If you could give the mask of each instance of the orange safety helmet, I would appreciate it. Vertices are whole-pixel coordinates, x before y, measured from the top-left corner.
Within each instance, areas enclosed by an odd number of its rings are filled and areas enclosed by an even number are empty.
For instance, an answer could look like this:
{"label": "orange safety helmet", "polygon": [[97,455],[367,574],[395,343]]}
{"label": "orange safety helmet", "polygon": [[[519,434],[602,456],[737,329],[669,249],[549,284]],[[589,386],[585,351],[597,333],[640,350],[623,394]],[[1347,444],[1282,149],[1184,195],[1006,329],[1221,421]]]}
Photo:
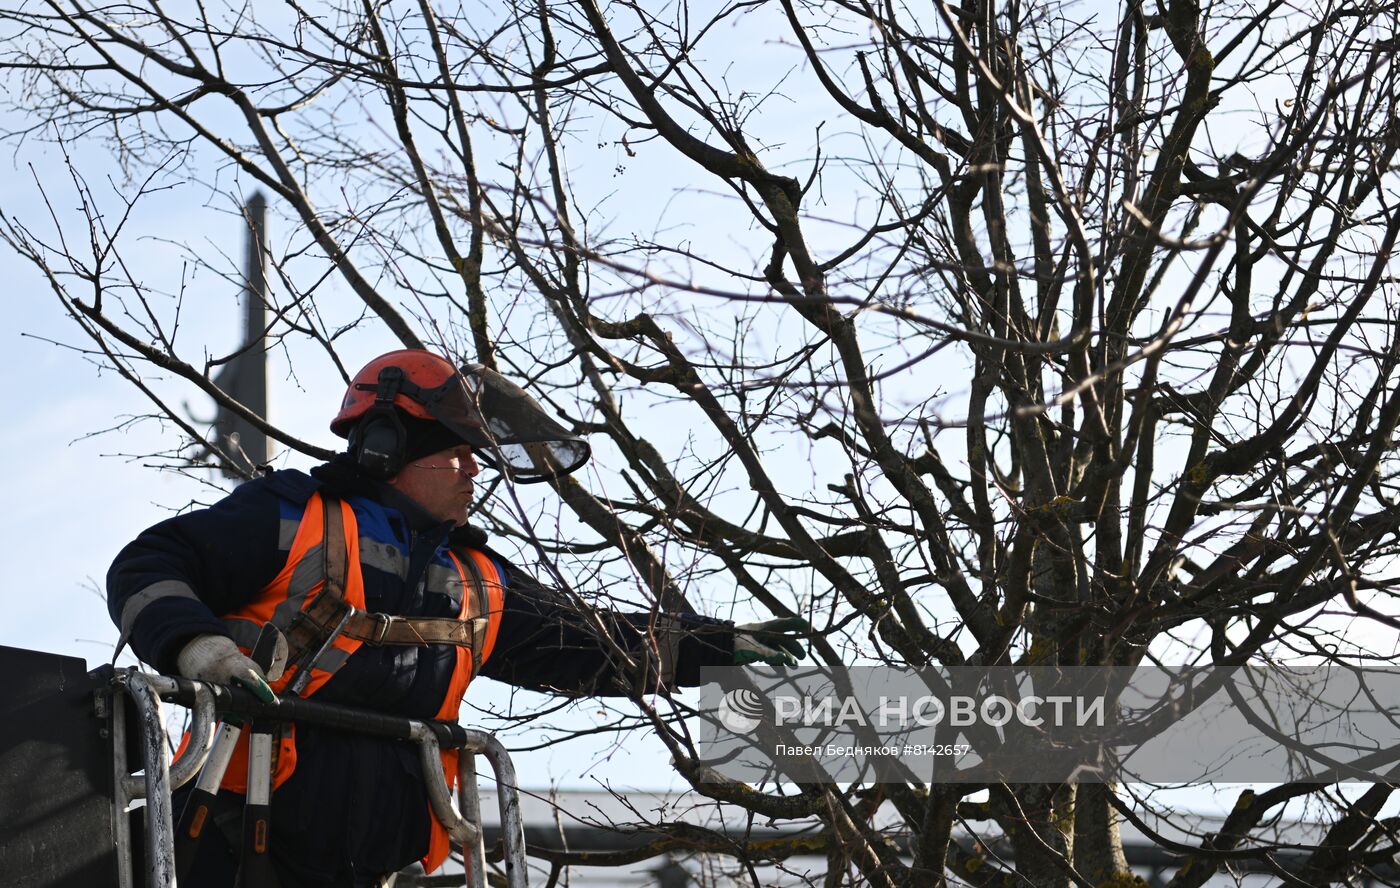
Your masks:
{"label": "orange safety helmet", "polygon": [[390,477],[402,467],[407,432],[398,411],[421,420],[435,421],[471,447],[481,461],[521,484],[563,477],[583,465],[590,456],[589,444],[554,421],[532,397],[496,372],[473,363],[457,367],[445,357],[422,349],[404,349],[381,355],[364,366],[350,381],[339,412],[329,425],[333,433],[347,438],[362,467],[380,477]]}

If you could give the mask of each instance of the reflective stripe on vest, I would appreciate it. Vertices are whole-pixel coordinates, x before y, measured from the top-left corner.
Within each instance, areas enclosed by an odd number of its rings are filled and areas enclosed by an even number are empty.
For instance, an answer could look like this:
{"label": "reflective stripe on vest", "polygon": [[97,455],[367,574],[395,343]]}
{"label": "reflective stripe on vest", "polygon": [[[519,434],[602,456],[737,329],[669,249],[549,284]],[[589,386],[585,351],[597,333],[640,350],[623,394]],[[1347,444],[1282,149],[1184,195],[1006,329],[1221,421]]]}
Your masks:
{"label": "reflective stripe on vest", "polygon": [[[324,498],[317,492],[307,501],[284,567],[249,604],[225,616],[224,623],[238,645],[249,653],[264,623],[270,620],[286,633],[299,613],[307,609],[324,590],[327,570],[327,507],[332,522],[329,537],[345,548],[344,602],[363,611],[366,606],[360,555],[361,543],[356,516],[347,502]],[[457,620],[472,620],[476,643],[470,648],[454,647],[456,660],[449,687],[434,718],[455,722],[466,688],[494,647],[504,606],[504,592],[501,576],[493,561],[481,551],[468,549],[449,553],[457,574],[445,586],[459,608]],[[300,695],[309,696],[319,690],[361,645],[361,641],[341,635],[312,667],[312,678]],[[295,772],[296,760],[294,725],[285,725],[278,747],[272,786],[279,787]],[[430,873],[442,864],[450,850],[449,834],[429,808],[431,831],[428,854],[421,860]],[[247,732],[237,744],[221,787],[241,794],[246,792],[247,760]],[[451,749],[441,754],[449,785],[456,785],[457,753]],[[282,694],[296,672],[290,669],[270,686]],[[442,566],[444,574],[453,569]]]}

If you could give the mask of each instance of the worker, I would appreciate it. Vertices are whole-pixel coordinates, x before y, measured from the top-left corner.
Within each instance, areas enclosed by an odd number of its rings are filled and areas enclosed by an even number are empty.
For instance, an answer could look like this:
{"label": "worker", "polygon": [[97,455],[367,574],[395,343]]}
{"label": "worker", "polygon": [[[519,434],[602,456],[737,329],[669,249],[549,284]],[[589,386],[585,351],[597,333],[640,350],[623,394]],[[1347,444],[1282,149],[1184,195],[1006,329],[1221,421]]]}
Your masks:
{"label": "worker", "polygon": [[[587,462],[590,447],[550,418],[528,394],[485,367],[456,365],[429,351],[410,349],[379,356],[354,376],[330,430],[348,440],[347,451],[308,473],[285,469],[254,479],[208,508],[181,513],[146,530],[119,553],[107,577],[109,612],[138,657],[159,671],[220,684],[241,683],[268,701],[283,693],[410,718],[455,720],[467,682],[479,675],[527,688],[578,695],[618,694],[697,685],[704,666],[759,662],[792,667],[802,653],[800,620],[738,626],[704,617],[581,611],[562,594],[547,588],[488,545],[487,534],[467,522],[481,464],[517,484],[561,478]],[[282,727],[275,754],[269,852],[282,888],[378,885],[417,860],[430,873],[448,856],[447,832],[431,813],[419,758],[410,745],[303,725]],[[241,745],[225,775],[212,818],[219,829],[205,831],[188,880],[201,888],[232,887],[238,865],[242,804],[247,785],[245,749]],[[267,622],[279,628],[282,640],[271,668],[262,671],[247,655]]]}

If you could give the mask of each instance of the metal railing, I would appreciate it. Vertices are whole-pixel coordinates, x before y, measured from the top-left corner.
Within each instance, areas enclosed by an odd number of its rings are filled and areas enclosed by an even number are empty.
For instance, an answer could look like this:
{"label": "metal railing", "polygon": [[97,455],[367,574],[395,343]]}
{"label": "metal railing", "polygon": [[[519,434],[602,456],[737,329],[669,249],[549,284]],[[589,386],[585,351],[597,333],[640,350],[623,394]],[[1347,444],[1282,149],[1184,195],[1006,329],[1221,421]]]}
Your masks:
{"label": "metal railing", "polygon": [[[131,838],[125,813],[133,801],[145,798],[145,888],[168,888],[175,885],[174,828],[171,794],[196,776],[211,754],[218,719],[234,724],[255,719],[312,725],[415,744],[418,748],[431,808],[462,852],[466,871],[463,884],[471,888],[485,886],[485,850],[480,827],[480,802],[475,758],[485,756],[496,778],[507,888],[528,888],[523,825],[514,768],[508,753],[494,736],[447,722],[412,719],[288,696],[276,704],[265,704],[246,691],[175,677],[147,674],[130,668],[115,674],[113,686],[132,700],[137,714],[142,776],[134,776],[127,755],[126,706],[112,706],[115,790],[114,811],[120,867],[120,888],[136,888]],[[161,703],[172,702],[191,709],[189,739],[179,757],[171,763]],[[459,749],[456,808],[442,765],[441,750]]]}

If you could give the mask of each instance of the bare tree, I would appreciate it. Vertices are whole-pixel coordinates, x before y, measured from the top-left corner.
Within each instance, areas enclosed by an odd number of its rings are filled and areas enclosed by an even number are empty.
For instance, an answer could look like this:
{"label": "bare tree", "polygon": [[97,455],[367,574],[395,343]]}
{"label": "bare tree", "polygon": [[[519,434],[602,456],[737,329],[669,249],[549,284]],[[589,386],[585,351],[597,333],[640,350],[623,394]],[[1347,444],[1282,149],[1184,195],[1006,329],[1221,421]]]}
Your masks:
{"label": "bare tree", "polygon": [[[1216,662],[1196,698],[1217,693],[1232,669],[1289,651],[1353,665],[1392,658],[1397,512],[1394,450],[1400,403],[1392,253],[1400,229],[1395,44],[1400,15],[1393,0],[1065,3],[1035,0],[641,3],[327,3],[173,11],[156,2],[96,6],[56,0],[1,12],[10,101],[28,116],[14,140],[105,144],[128,174],[119,205],[93,195],[81,170],[39,189],[78,188],[92,230],[71,232],[7,207],[4,239],[34,262],[100,357],[140,386],[153,366],[239,412],[213,380],[222,361],[174,345],[172,301],[147,292],[121,260],[121,212],[150,188],[199,182],[216,195],[263,188],[291,234],[270,245],[269,344],[345,369],[337,342],[349,329],[379,327],[406,345],[432,344],[508,371],[595,443],[596,473],[555,488],[569,511],[554,522],[501,487],[480,516],[497,534],[517,538],[582,606],[605,579],[611,601],[642,600],[661,615],[691,604],[812,618],[814,655],[823,663],[1136,665],[1151,657]],[[761,848],[672,823],[664,847],[735,854],[742,863],[816,850],[829,856],[827,884],[1132,885],[1117,827],[1124,815],[1145,828],[1169,815],[1131,785],[784,784],[758,789],[714,778],[670,701],[637,694],[618,711],[618,727],[656,734],[698,793],[776,821],[816,818],[823,838]],[[1247,864],[1293,884],[1396,883],[1394,822],[1380,815],[1392,786],[1379,782],[1353,801],[1314,780],[1243,795],[1220,830],[1187,843],[1158,837],[1177,860],[1171,885],[1192,886]],[[1285,866],[1263,828],[1302,799],[1329,826]],[[284,447],[317,458],[327,451],[249,415]],[[189,439],[204,437],[180,410],[156,400]],[[1014,865],[989,850],[1004,836]]]}

